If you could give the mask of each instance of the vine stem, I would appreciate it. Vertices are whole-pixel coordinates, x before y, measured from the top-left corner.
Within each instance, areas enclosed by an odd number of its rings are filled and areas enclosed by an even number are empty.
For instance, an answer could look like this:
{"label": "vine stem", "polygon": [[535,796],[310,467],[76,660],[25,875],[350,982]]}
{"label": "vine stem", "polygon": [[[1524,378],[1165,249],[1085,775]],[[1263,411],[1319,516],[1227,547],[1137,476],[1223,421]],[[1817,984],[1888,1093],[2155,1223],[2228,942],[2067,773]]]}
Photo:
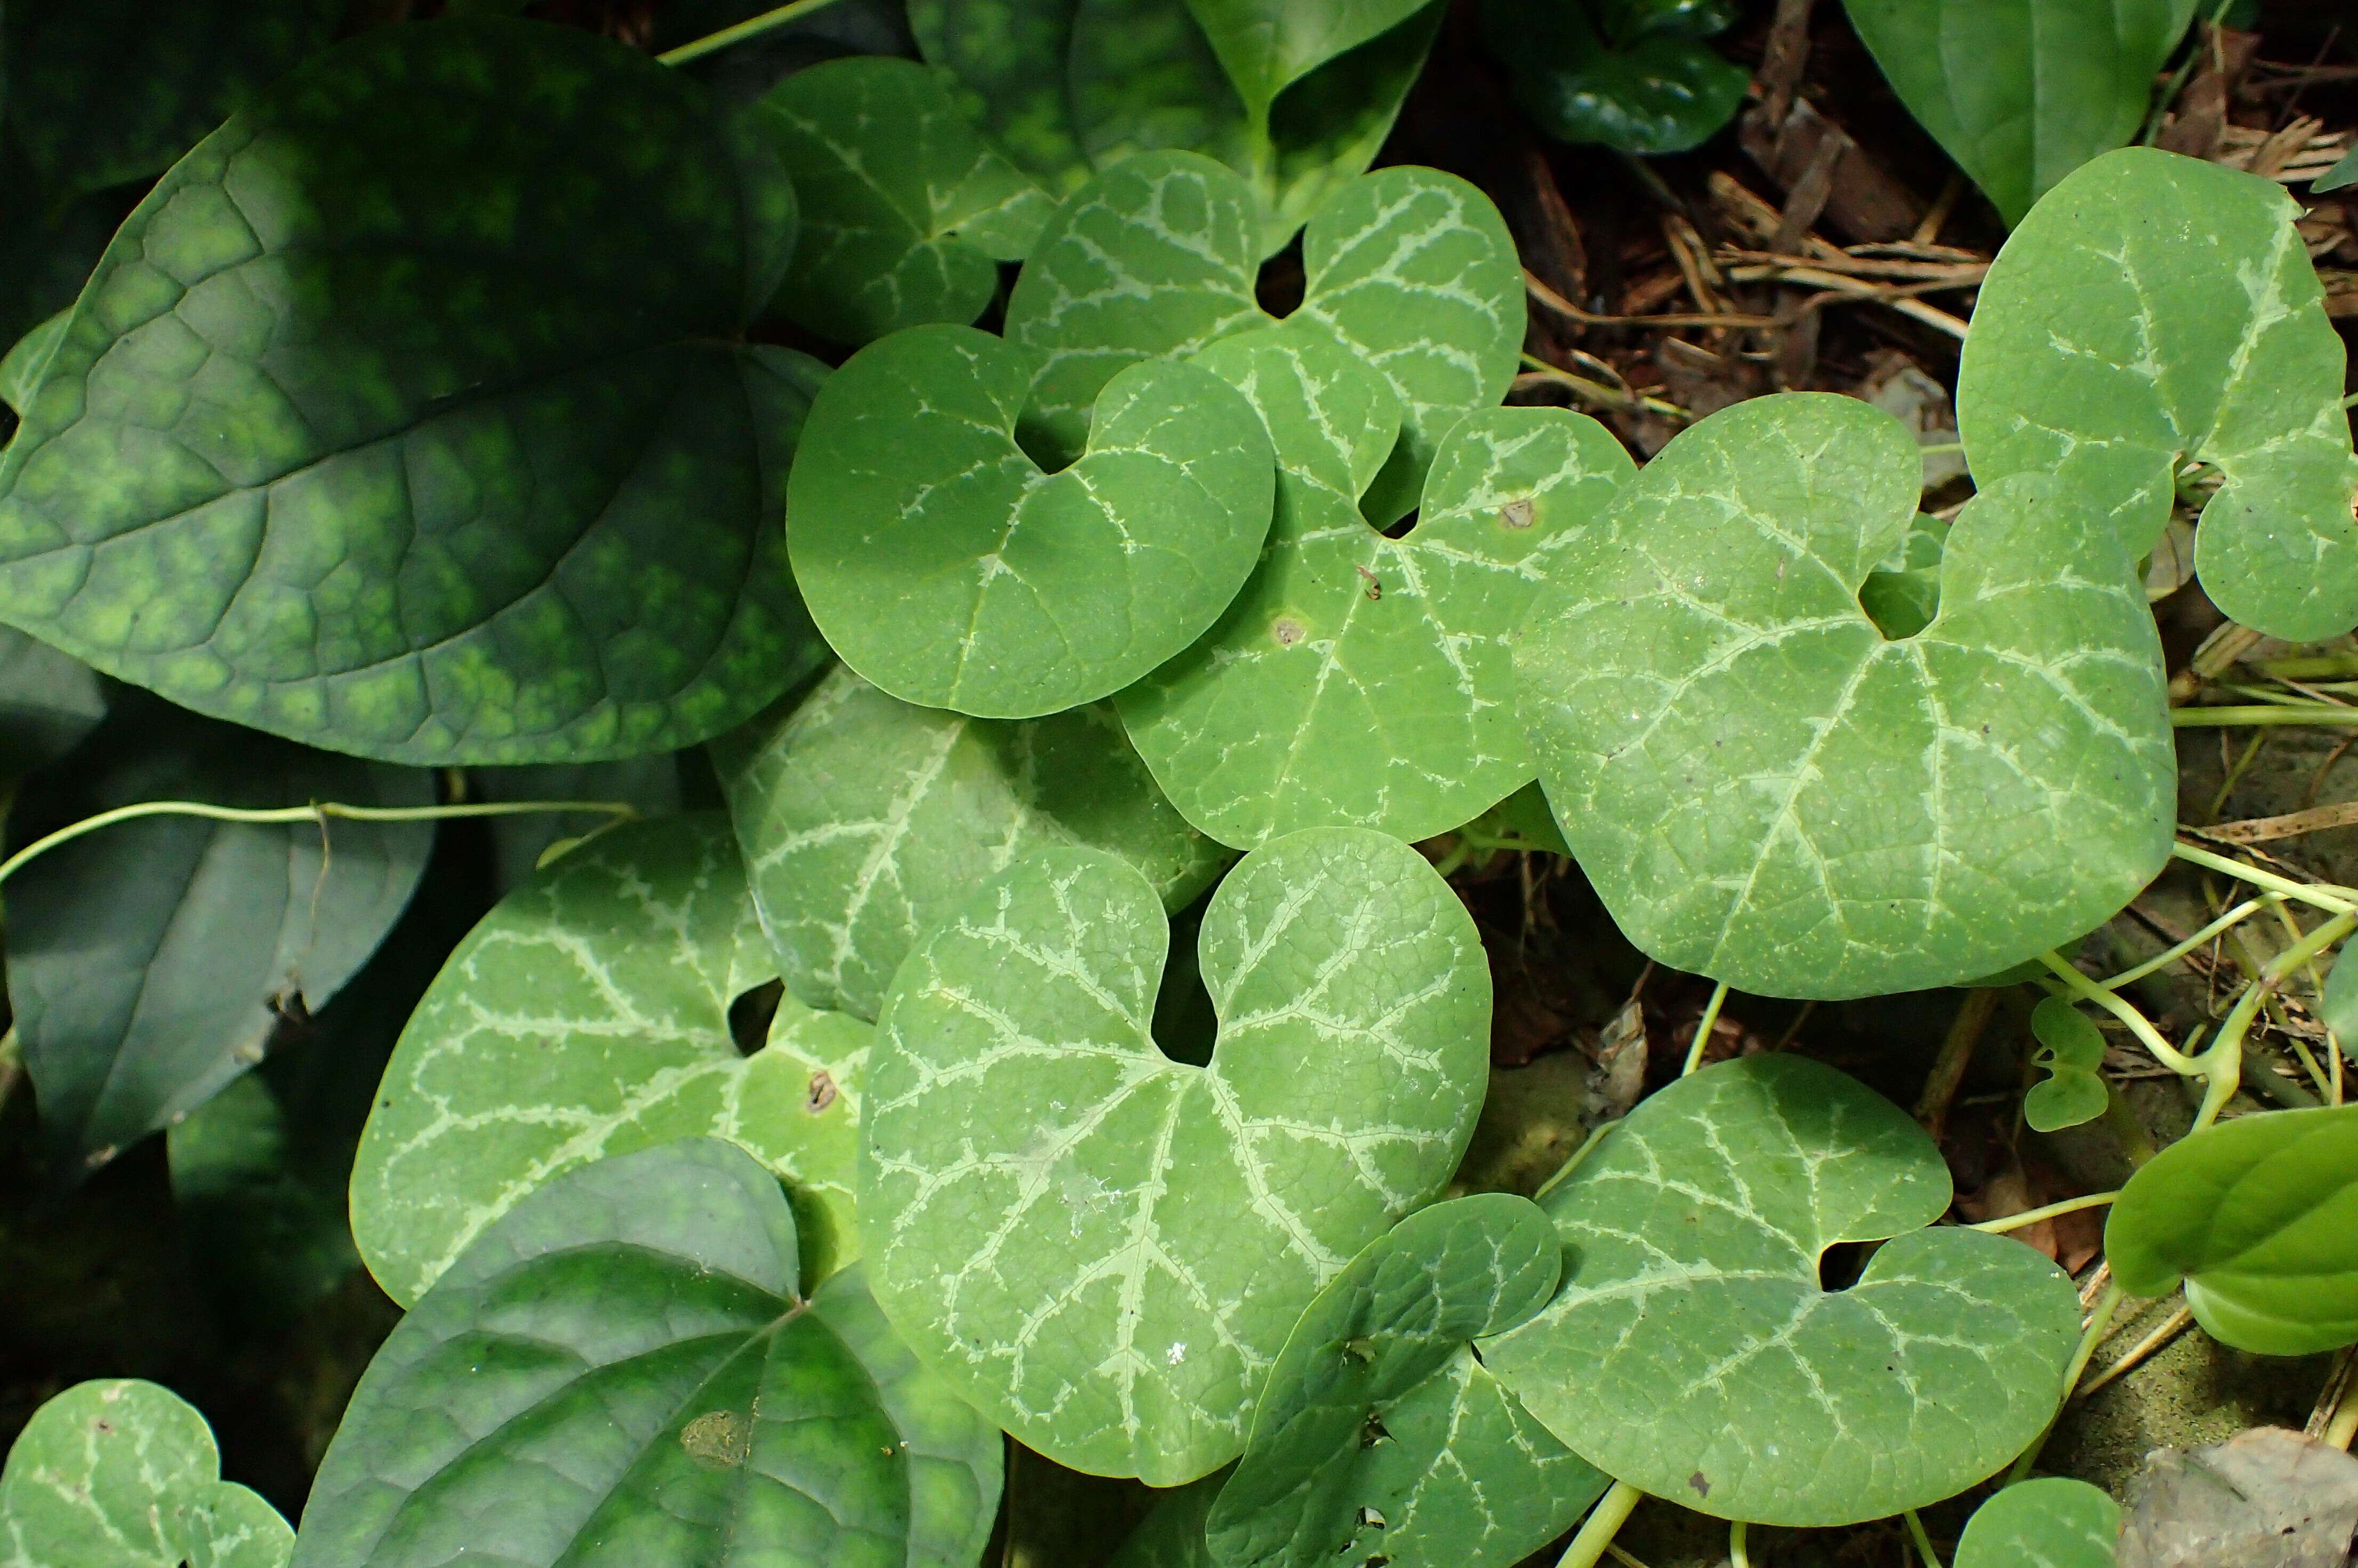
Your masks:
{"label": "vine stem", "polygon": [[1595,1505],[1557,1563],[1555,1568],[1593,1568],[1604,1557],[1614,1536],[1646,1494],[1617,1478]]}
{"label": "vine stem", "polygon": [[2358,903],[2339,895],[2347,890],[2299,882],[2278,874],[2181,841],[2173,846],[2173,857],[2336,914],[2358,912]]}
{"label": "vine stem", "polygon": [[1932,1544],[1917,1511],[1913,1509],[1904,1510],[1904,1517],[1913,1541],[1926,1568],[1944,1568],[1942,1561]]}
{"label": "vine stem", "polygon": [[2244,902],[2219,916],[2194,935],[2152,958],[2095,983],[2104,989],[2116,991],[2182,957],[2208,943],[2266,906],[2280,908],[2286,895],[2272,892]]}
{"label": "vine stem", "polygon": [[2173,728],[2215,728],[2275,725],[2358,726],[2358,708],[2319,704],[2189,706],[2170,708],[2170,720]]}
{"label": "vine stem", "polygon": [[796,0],[655,56],[659,63],[675,66],[683,64],[788,24],[834,4],[836,0]]}
{"label": "vine stem", "polygon": [[2029,1473],[2061,1413],[2063,1404],[2071,1399],[2125,1293],[2117,1283],[2109,1281],[2083,1329],[2082,1336],[2067,1368],[2056,1414],[2011,1465],[2004,1485],[2010,1486],[2022,1481]]}
{"label": "vine stem", "polygon": [[2159,1062],[2183,1076],[2201,1076],[2203,1070],[2198,1059],[2181,1053],[2169,1044],[2136,1007],[2089,979],[2052,951],[2039,954],[2039,959],[2080,1000],[2092,1001],[2121,1021]]}
{"label": "vine stem", "polygon": [[2111,1204],[2117,1200],[2120,1193],[2116,1190],[2061,1201],[2014,1215],[1972,1224],[1963,1227],[1996,1234],[2003,1234],[2064,1214]]}
{"label": "vine stem", "polygon": [[1692,1045],[1682,1070],[1682,1076],[1692,1075],[1699,1066],[1712,1030],[1717,1020],[1729,989],[1728,982],[1719,981],[1716,985],[1697,1024]]}
{"label": "vine stem", "polygon": [[637,807],[623,802],[565,801],[471,803],[414,807],[371,807],[329,802],[279,808],[237,808],[194,801],[168,800],[134,803],[74,822],[27,845],[0,863],[0,882],[5,880],[39,855],[92,832],[127,821],[157,816],[180,816],[242,824],[278,825],[314,821],[325,834],[330,819],[365,821],[423,821],[512,816],[547,812],[602,813],[623,820],[638,816]]}
{"label": "vine stem", "polygon": [[2243,1043],[2263,1002],[2296,970],[2358,927],[2358,910],[2339,914],[2277,955],[2239,995],[2209,1049],[2201,1055],[2207,1088],[2190,1131],[2199,1131],[2213,1123],[2239,1086]]}

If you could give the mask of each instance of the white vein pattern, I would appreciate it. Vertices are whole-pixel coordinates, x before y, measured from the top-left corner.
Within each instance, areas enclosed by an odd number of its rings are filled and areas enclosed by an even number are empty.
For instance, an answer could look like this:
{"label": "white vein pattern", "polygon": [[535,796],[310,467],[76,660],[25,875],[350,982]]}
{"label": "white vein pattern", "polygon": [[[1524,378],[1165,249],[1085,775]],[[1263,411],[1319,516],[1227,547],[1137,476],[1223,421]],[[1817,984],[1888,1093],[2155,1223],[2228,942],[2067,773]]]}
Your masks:
{"label": "white vein pattern", "polygon": [[1203,928],[1203,976],[1222,1024],[1212,1065],[1197,1069],[1162,1056],[1149,1032],[1165,942],[1163,909],[1138,873],[1112,857],[1080,849],[1041,850],[991,882],[912,953],[886,1001],[872,1065],[860,1184],[879,1301],[921,1354],[1024,1442],[1065,1462],[1171,1486],[1203,1474],[1238,1453],[1253,1391],[1303,1305],[1364,1243],[1429,1196],[1455,1166],[1480,1095],[1488,1012],[1487,976],[1469,920],[1419,856],[1395,839],[1349,829],[1295,835],[1250,858],[1224,883]]}

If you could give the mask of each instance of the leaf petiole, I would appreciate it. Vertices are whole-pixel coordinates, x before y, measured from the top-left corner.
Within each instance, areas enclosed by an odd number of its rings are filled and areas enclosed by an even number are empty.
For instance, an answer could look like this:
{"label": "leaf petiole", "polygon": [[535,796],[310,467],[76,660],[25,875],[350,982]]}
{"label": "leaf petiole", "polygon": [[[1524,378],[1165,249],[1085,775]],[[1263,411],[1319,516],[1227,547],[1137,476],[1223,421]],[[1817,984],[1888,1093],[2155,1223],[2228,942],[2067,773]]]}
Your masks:
{"label": "leaf petiole", "polygon": [[2187,707],[2170,708],[2170,720],[2174,728],[2220,728],[2244,725],[2301,725],[2328,726],[2358,725],[2358,708],[2314,703],[2274,705]]}
{"label": "leaf petiole", "polygon": [[[2083,1328],[2082,1336],[2066,1369],[2056,1416],[2077,1388],[2096,1348],[2103,1340],[2125,1292],[2117,1282],[2108,1282]],[[2004,1485],[2011,1486],[2023,1480],[2029,1473],[2053,1428],[2055,1418],[2051,1418],[2038,1438],[2018,1456],[2007,1473]]]}
{"label": "leaf petiole", "polygon": [[2270,893],[2242,903],[2212,921],[2195,935],[2144,962],[2104,979],[2093,982],[2105,990],[2115,991],[2193,952],[2252,914],[2266,907],[2281,907],[2285,894]]}
{"label": "leaf petiole", "polygon": [[1693,1040],[1682,1071],[1682,1076],[1693,1074],[1699,1066],[1712,1030],[1717,1020],[1729,989],[1728,982],[1720,981],[1716,985],[1697,1024]]}
{"label": "leaf petiole", "polygon": [[1606,1553],[1612,1539],[1646,1494],[1617,1478],[1592,1510],[1557,1563],[1555,1568],[1594,1568]]}
{"label": "leaf petiole", "polygon": [[2340,895],[2351,890],[2304,883],[2180,840],[2173,848],[2174,857],[2338,914],[2358,911],[2358,903]]}
{"label": "leaf petiole", "polygon": [[2052,971],[2079,1000],[2093,1002],[2120,1020],[2160,1063],[2185,1076],[2201,1076],[2203,1071],[2201,1062],[2171,1046],[2136,1008],[2092,980],[2052,951],[2039,954],[2039,960]]}
{"label": "leaf petiole", "polygon": [[2358,926],[2358,910],[2339,914],[2277,955],[2237,998],[2212,1044],[2200,1058],[2201,1075],[2207,1079],[2206,1092],[2190,1130],[2199,1131],[2214,1122],[2239,1086],[2243,1042],[2263,1002],[2294,972]]}
{"label": "leaf petiole", "polygon": [[1971,1224],[1962,1227],[1995,1234],[2004,1234],[2063,1214],[2111,1204],[2120,1195],[2116,1190],[2064,1200],[2013,1215]]}
{"label": "leaf petiole", "polygon": [[1908,1509],[1903,1515],[1914,1543],[1925,1568],[1945,1568],[1931,1543],[1917,1511]]}
{"label": "leaf petiole", "polygon": [[656,60],[666,65],[680,65],[786,25],[834,4],[836,0],[794,0],[787,4],[655,56]]}

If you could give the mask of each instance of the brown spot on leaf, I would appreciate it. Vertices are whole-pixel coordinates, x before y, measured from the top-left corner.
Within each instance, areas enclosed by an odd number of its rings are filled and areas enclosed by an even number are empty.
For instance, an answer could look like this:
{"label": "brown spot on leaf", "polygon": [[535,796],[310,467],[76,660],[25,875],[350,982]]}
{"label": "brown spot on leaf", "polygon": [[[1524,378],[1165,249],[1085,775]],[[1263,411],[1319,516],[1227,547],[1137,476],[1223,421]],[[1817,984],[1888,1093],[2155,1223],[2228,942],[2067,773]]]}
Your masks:
{"label": "brown spot on leaf", "polygon": [[1302,642],[1306,633],[1300,622],[1289,617],[1281,617],[1272,625],[1272,636],[1281,646],[1291,647]]}
{"label": "brown spot on leaf", "polygon": [[1501,525],[1514,529],[1523,529],[1531,526],[1535,514],[1534,501],[1530,497],[1521,497],[1509,503],[1499,509],[1498,515]]}
{"label": "brown spot on leaf", "polygon": [[1701,1471],[1697,1471],[1689,1477],[1686,1484],[1694,1490],[1700,1498],[1707,1498],[1710,1491],[1710,1484],[1706,1476]]}
{"label": "brown spot on leaf", "polygon": [[806,1108],[812,1115],[823,1112],[835,1103],[838,1097],[838,1086],[830,1075],[823,1069],[814,1072],[810,1080],[806,1096]]}

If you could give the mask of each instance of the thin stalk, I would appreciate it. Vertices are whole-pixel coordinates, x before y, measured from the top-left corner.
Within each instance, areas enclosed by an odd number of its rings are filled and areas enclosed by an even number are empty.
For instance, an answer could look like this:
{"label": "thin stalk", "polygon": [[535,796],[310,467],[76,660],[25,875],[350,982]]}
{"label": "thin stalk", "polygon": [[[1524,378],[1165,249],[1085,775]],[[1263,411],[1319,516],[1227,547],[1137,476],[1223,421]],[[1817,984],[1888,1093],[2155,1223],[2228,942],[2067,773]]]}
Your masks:
{"label": "thin stalk", "polygon": [[1624,1568],[1648,1568],[1647,1564],[1617,1543],[1608,1543],[1606,1549],[1606,1552],[1617,1563],[1622,1564]]}
{"label": "thin stalk", "polygon": [[1569,1177],[1590,1154],[1610,1130],[1620,1123],[1617,1119],[1603,1123],[1591,1131],[1581,1144],[1556,1172],[1552,1173],[1532,1195],[1534,1202],[1541,1200],[1552,1190]]}
{"label": "thin stalk", "polygon": [[2138,1010],[2110,990],[2099,986],[2051,951],[2038,957],[2079,999],[2093,1002],[2120,1020],[2161,1064],[2184,1076],[2199,1076],[2201,1069],[2196,1058],[2183,1054],[2169,1044]]}
{"label": "thin stalk", "polygon": [[655,56],[659,62],[667,65],[680,65],[791,23],[834,4],[836,0],[793,0],[793,2]]}
{"label": "thin stalk", "polygon": [[2088,1399],[2107,1384],[2128,1372],[2157,1351],[2192,1320],[2190,1307],[2181,1304],[2169,1317],[2096,1376],[2076,1390],[2071,1398]]}
{"label": "thin stalk", "polygon": [[1645,1495],[1627,1483],[1617,1480],[1595,1505],[1557,1563],[1556,1568],[1594,1568],[1605,1554],[1613,1538]]}
{"label": "thin stalk", "polygon": [[2192,953],[2264,907],[2281,905],[2284,895],[2272,893],[2246,901],[2217,918],[2193,935],[2153,957],[2109,978],[2093,982],[2104,990],[2116,991]]}
{"label": "thin stalk", "polygon": [[[2326,1104],[2340,1104],[2339,1096],[2333,1078],[2319,1064],[2306,1044],[2288,1028],[2284,1031],[2287,1041]],[[2279,903],[2275,911],[2279,923],[2296,944],[2306,935],[2295,916]],[[2312,957],[2302,966],[2313,997],[2321,1000],[2325,984]],[[2334,1054],[2332,1042],[2329,1036],[2327,1050],[2329,1055]]]}
{"label": "thin stalk", "polygon": [[1747,1523],[1739,1519],[1731,1521],[1729,1551],[1731,1568],[1751,1568],[1747,1547]]}
{"label": "thin stalk", "polygon": [[1711,1032],[1718,1018],[1729,989],[1727,982],[1720,981],[1716,985],[1697,1024],[1693,1043],[1682,1071],[1682,1076],[1693,1074],[1699,1066]]}
{"label": "thin stalk", "polygon": [[2358,910],[2358,903],[2339,895],[2345,890],[2304,883],[2180,840],[2173,847],[2173,857],[2209,869],[2338,914]]}
{"label": "thin stalk", "polygon": [[2213,728],[2244,725],[2310,725],[2319,726],[2358,725],[2358,708],[2304,702],[2299,705],[2180,707],[2169,709],[2171,723],[2175,728]]}
{"label": "thin stalk", "polygon": [[2208,1080],[2205,1096],[2190,1130],[2198,1131],[2214,1122],[2239,1086],[2243,1043],[2263,1001],[2301,965],[2358,927],[2358,910],[2335,915],[2273,959],[2236,1000],[2209,1050],[2204,1052],[2202,1075]]}
{"label": "thin stalk", "polygon": [[1998,1234],[2013,1231],[2061,1215],[2111,1204],[2118,1198],[2120,1193],[2116,1190],[2064,1200],[2014,1215],[1972,1224],[1963,1227]]}
{"label": "thin stalk", "polygon": [[1934,1548],[1916,1510],[1904,1510],[1904,1517],[1912,1539],[1926,1568],[1944,1568],[1942,1561]]}
{"label": "thin stalk", "polygon": [[[2056,1414],[2060,1418],[2062,1404],[2070,1400],[2125,1294],[2118,1283],[2108,1283],[2083,1329],[2082,1336],[2067,1368],[2063,1384],[2063,1393]],[[2051,1418],[2038,1438],[2019,1455],[2008,1472],[2004,1485],[2014,1486],[2028,1476],[2053,1429],[2056,1418]]]}

